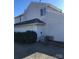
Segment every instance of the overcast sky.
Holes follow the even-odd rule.
[[[28,8],[27,7],[30,3],[30,2],[34,1],[39,2],[40,0],[14,0],[14,16],[17,16],[23,13],[24,10]],[[64,13],[64,0],[41,0],[43,2],[49,3],[54,5],[63,10]]]

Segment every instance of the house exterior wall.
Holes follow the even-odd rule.
[[[14,19],[14,23],[19,23],[20,21],[20,17],[18,17]]]
[[[15,26],[14,31],[17,32],[25,32],[29,30],[29,31],[33,31],[37,33],[37,41],[39,41],[39,37],[41,36],[41,32],[44,32],[42,30],[43,26],[39,25],[31,24],[28,25],[26,24],[22,25],[19,25]],[[42,28],[41,29],[41,27],[42,27]]]
[[[32,5],[31,3],[26,11],[25,9],[25,13],[24,11],[26,17],[24,18],[27,20],[33,19],[36,18],[40,18],[40,9],[46,6],[42,4],[42,7],[41,4],[37,3],[32,3]]]
[[[25,24],[23,25],[19,25],[15,26],[14,31],[17,32],[25,32],[29,30],[33,31],[37,31],[37,26],[33,25],[29,25]]]
[[[18,16],[18,17],[14,19],[14,22],[15,24],[20,22],[24,21],[24,16]]]
[[[53,12],[53,13],[57,13],[57,11],[55,11],[56,8],[54,7],[54,8],[48,7],[49,4],[48,5],[44,3],[41,3],[41,4],[40,3],[35,3],[35,2],[33,2],[28,6],[28,8],[24,11],[23,16],[21,16],[21,21],[27,21],[27,20],[30,20],[35,18],[39,18],[40,19],[42,16],[40,16],[40,9],[42,9],[42,8],[46,8],[46,10],[47,12]],[[20,22],[20,17],[15,18],[15,23],[17,23]],[[55,8],[55,9],[54,9]]]
[[[46,27],[45,25],[43,29],[40,25],[38,28],[38,31],[42,30],[41,31],[45,32],[44,33],[43,35],[49,35],[54,36],[56,41],[64,41],[64,15],[58,11],[57,11],[54,9],[49,7],[45,8],[48,9],[46,11],[46,15],[42,16],[40,16],[40,9],[46,6],[44,5],[42,5],[42,7],[37,4],[36,6],[36,4],[31,6],[30,5],[29,11],[25,14],[27,15],[27,19],[29,19],[38,18],[46,23]],[[42,29],[40,29],[40,28],[41,28]]]
[[[41,18],[43,22],[44,21],[46,24],[46,26],[44,26],[44,31],[46,36],[47,35],[54,36],[55,40],[58,41],[64,41],[64,16],[61,14],[49,13],[47,15]]]
[[[47,7],[46,6],[45,3],[43,6],[43,3],[41,7],[39,4],[31,4],[28,8],[24,13],[23,20],[22,21],[30,20],[31,19],[38,18],[46,23],[46,25],[44,26],[34,26],[36,25],[32,26],[28,26],[24,25],[18,26],[15,27],[15,31],[19,31],[22,32],[28,30],[35,30],[38,34],[39,37],[41,35],[40,32],[43,32],[43,35],[49,35],[54,36],[55,40],[58,41],[64,41],[64,14],[59,12],[60,11],[55,11],[55,9]],[[40,9],[44,7],[46,7],[47,10],[46,11],[46,15],[42,16],[40,16]]]

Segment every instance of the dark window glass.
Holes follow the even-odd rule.
[[[40,15],[43,16],[43,9],[40,9]]]
[[[46,8],[42,8],[44,9],[40,9],[40,15],[42,16],[46,14]]]

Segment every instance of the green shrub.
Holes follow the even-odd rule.
[[[25,42],[23,38],[23,34],[19,32],[15,32],[17,33],[14,33],[14,38],[15,42],[24,43]]]
[[[29,43],[27,44],[32,43],[36,42],[37,36],[36,32],[30,31],[26,31],[28,32],[15,32],[14,34],[14,38],[15,42],[22,43]]]

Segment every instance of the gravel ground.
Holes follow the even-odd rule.
[[[40,43],[26,44],[19,44],[15,43],[14,46],[14,59],[21,59],[32,54],[36,52],[40,52],[44,54],[45,54],[56,57],[59,59],[64,59],[64,48],[54,47],[54,46],[49,44],[47,45]]]

